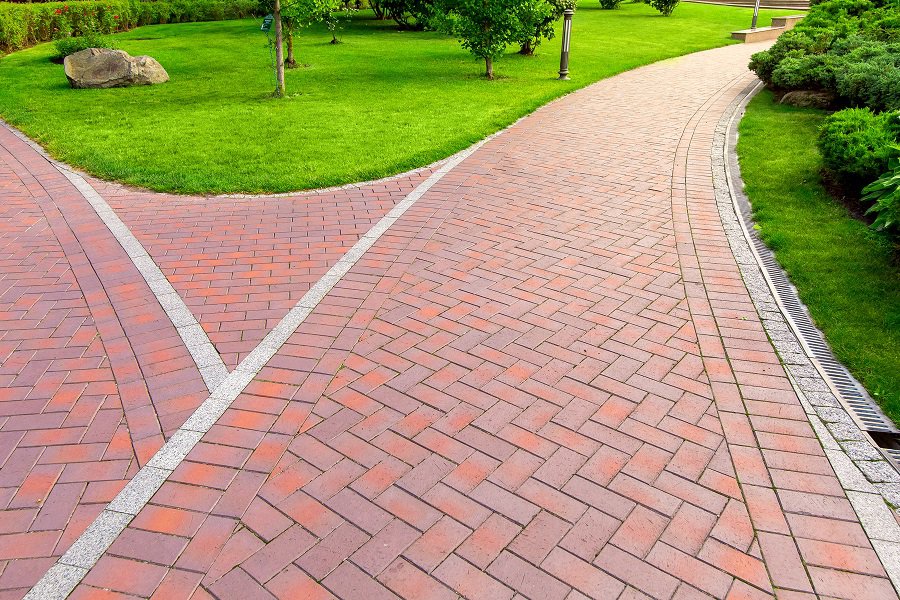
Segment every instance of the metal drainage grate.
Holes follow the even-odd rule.
[[[736,186],[731,189],[738,202],[740,217],[780,302],[787,312],[796,334],[807,349],[807,354],[818,363],[819,370],[857,421],[894,468],[900,471],[900,430],[882,411],[864,388],[841,363],[837,361],[819,329],[814,324],[806,308],[800,300],[796,290],[775,258],[773,253],[761,240],[752,220],[749,198]],[[727,143],[730,148],[726,164],[733,180],[741,181],[736,155],[736,129],[732,129]]]
[[[900,429],[884,414],[864,388],[841,363],[837,361],[819,329],[814,324],[805,307],[800,301],[795,289],[776,260],[773,252],[761,241],[749,215],[749,203],[741,197],[741,216],[755,248],[774,287],[779,300],[793,322],[795,331],[819,365],[820,370],[861,425],[862,429],[870,436],[875,444],[890,461],[894,468],[900,471]]]

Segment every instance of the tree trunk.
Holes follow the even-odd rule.
[[[488,80],[494,80],[493,59],[489,56],[485,57],[486,71],[486,76]]]
[[[287,29],[287,57],[285,63],[285,67],[292,69],[297,67],[294,52],[294,32],[292,27]]]
[[[527,40],[521,47],[519,54],[527,56],[533,55],[534,51],[531,40]]]
[[[284,97],[286,91],[285,82],[285,76],[283,38],[283,31],[281,15],[281,0],[275,0],[274,15],[276,35],[276,68],[277,82],[276,89],[274,93],[274,97]]]

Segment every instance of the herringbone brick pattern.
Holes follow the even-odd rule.
[[[723,234],[713,195],[710,157],[713,129],[728,105],[750,82],[745,66],[753,46],[734,46],[648,67],[602,82],[543,109],[482,148],[433,187],[342,280],[198,445],[78,587],[73,597],[92,597],[104,589],[129,597],[181,598],[734,598],[897,598],[760,326]]]
[[[111,364],[92,310],[107,318],[101,291],[94,289],[90,309],[74,272],[88,267],[83,257],[69,255],[71,238],[53,227],[59,223],[59,213],[46,205],[47,193],[7,151],[0,147],[0,321],[0,513],[0,595],[5,598],[23,595],[73,540],[79,536],[136,469],[135,454]]]
[[[78,191],[45,159],[3,126],[0,130],[0,198],[3,202],[0,230],[0,398],[0,597],[21,597],[82,532],[136,472],[201,403],[209,393],[179,334],[122,248]],[[266,207],[279,216],[258,220],[257,250],[240,255],[251,265],[275,246],[262,240],[280,236],[278,226],[265,231],[263,221],[293,224],[291,254],[321,255],[322,261],[304,271],[296,260],[288,261],[289,268],[306,274],[288,286],[291,305],[309,287],[310,271],[323,272],[376,220],[392,207],[400,189],[412,189],[420,175],[412,182],[400,179],[373,187],[326,194],[262,201],[246,201],[240,207],[242,220]],[[207,212],[188,215],[187,206],[200,204],[204,199],[167,198],[169,215],[181,211],[183,228],[196,228],[198,239],[210,234]],[[145,194],[91,180],[113,203],[136,204]],[[250,321],[247,312],[241,316],[254,337],[243,343],[252,349],[287,308],[265,321]],[[175,221],[163,220],[165,211],[142,206],[164,231],[177,229]],[[262,301],[267,283],[255,280],[254,300]],[[242,231],[255,225],[242,222]],[[322,243],[311,241],[318,234]]]
[[[332,265],[367,231],[399,201],[431,173],[427,171],[360,189],[287,198],[221,199],[187,198],[144,193],[94,182],[160,267],[203,327],[230,369],[257,346],[264,336]]]

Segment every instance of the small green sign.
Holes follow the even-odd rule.
[[[274,18],[272,14],[267,14],[264,18],[261,28],[260,27],[261,31],[266,32],[270,31]]]

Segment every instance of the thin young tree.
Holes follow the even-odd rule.
[[[282,97],[286,94],[285,75],[285,68],[291,69],[297,66],[295,51],[295,37],[301,28],[306,27],[316,22],[325,20],[326,15],[340,7],[342,0],[273,0],[269,7],[273,12],[275,30],[276,76],[277,82],[274,97]],[[288,53],[285,58],[285,45]]]
[[[325,3],[320,18],[332,35],[331,44],[340,44],[337,34],[338,30],[343,29],[343,21],[349,21],[354,13],[359,10],[356,5],[344,0],[319,0]]]
[[[283,51],[283,27],[281,9],[281,0],[274,0],[274,10],[273,14],[275,23],[276,41],[275,39],[276,61],[276,88],[273,95],[278,98],[284,97],[286,93],[284,56]]]

